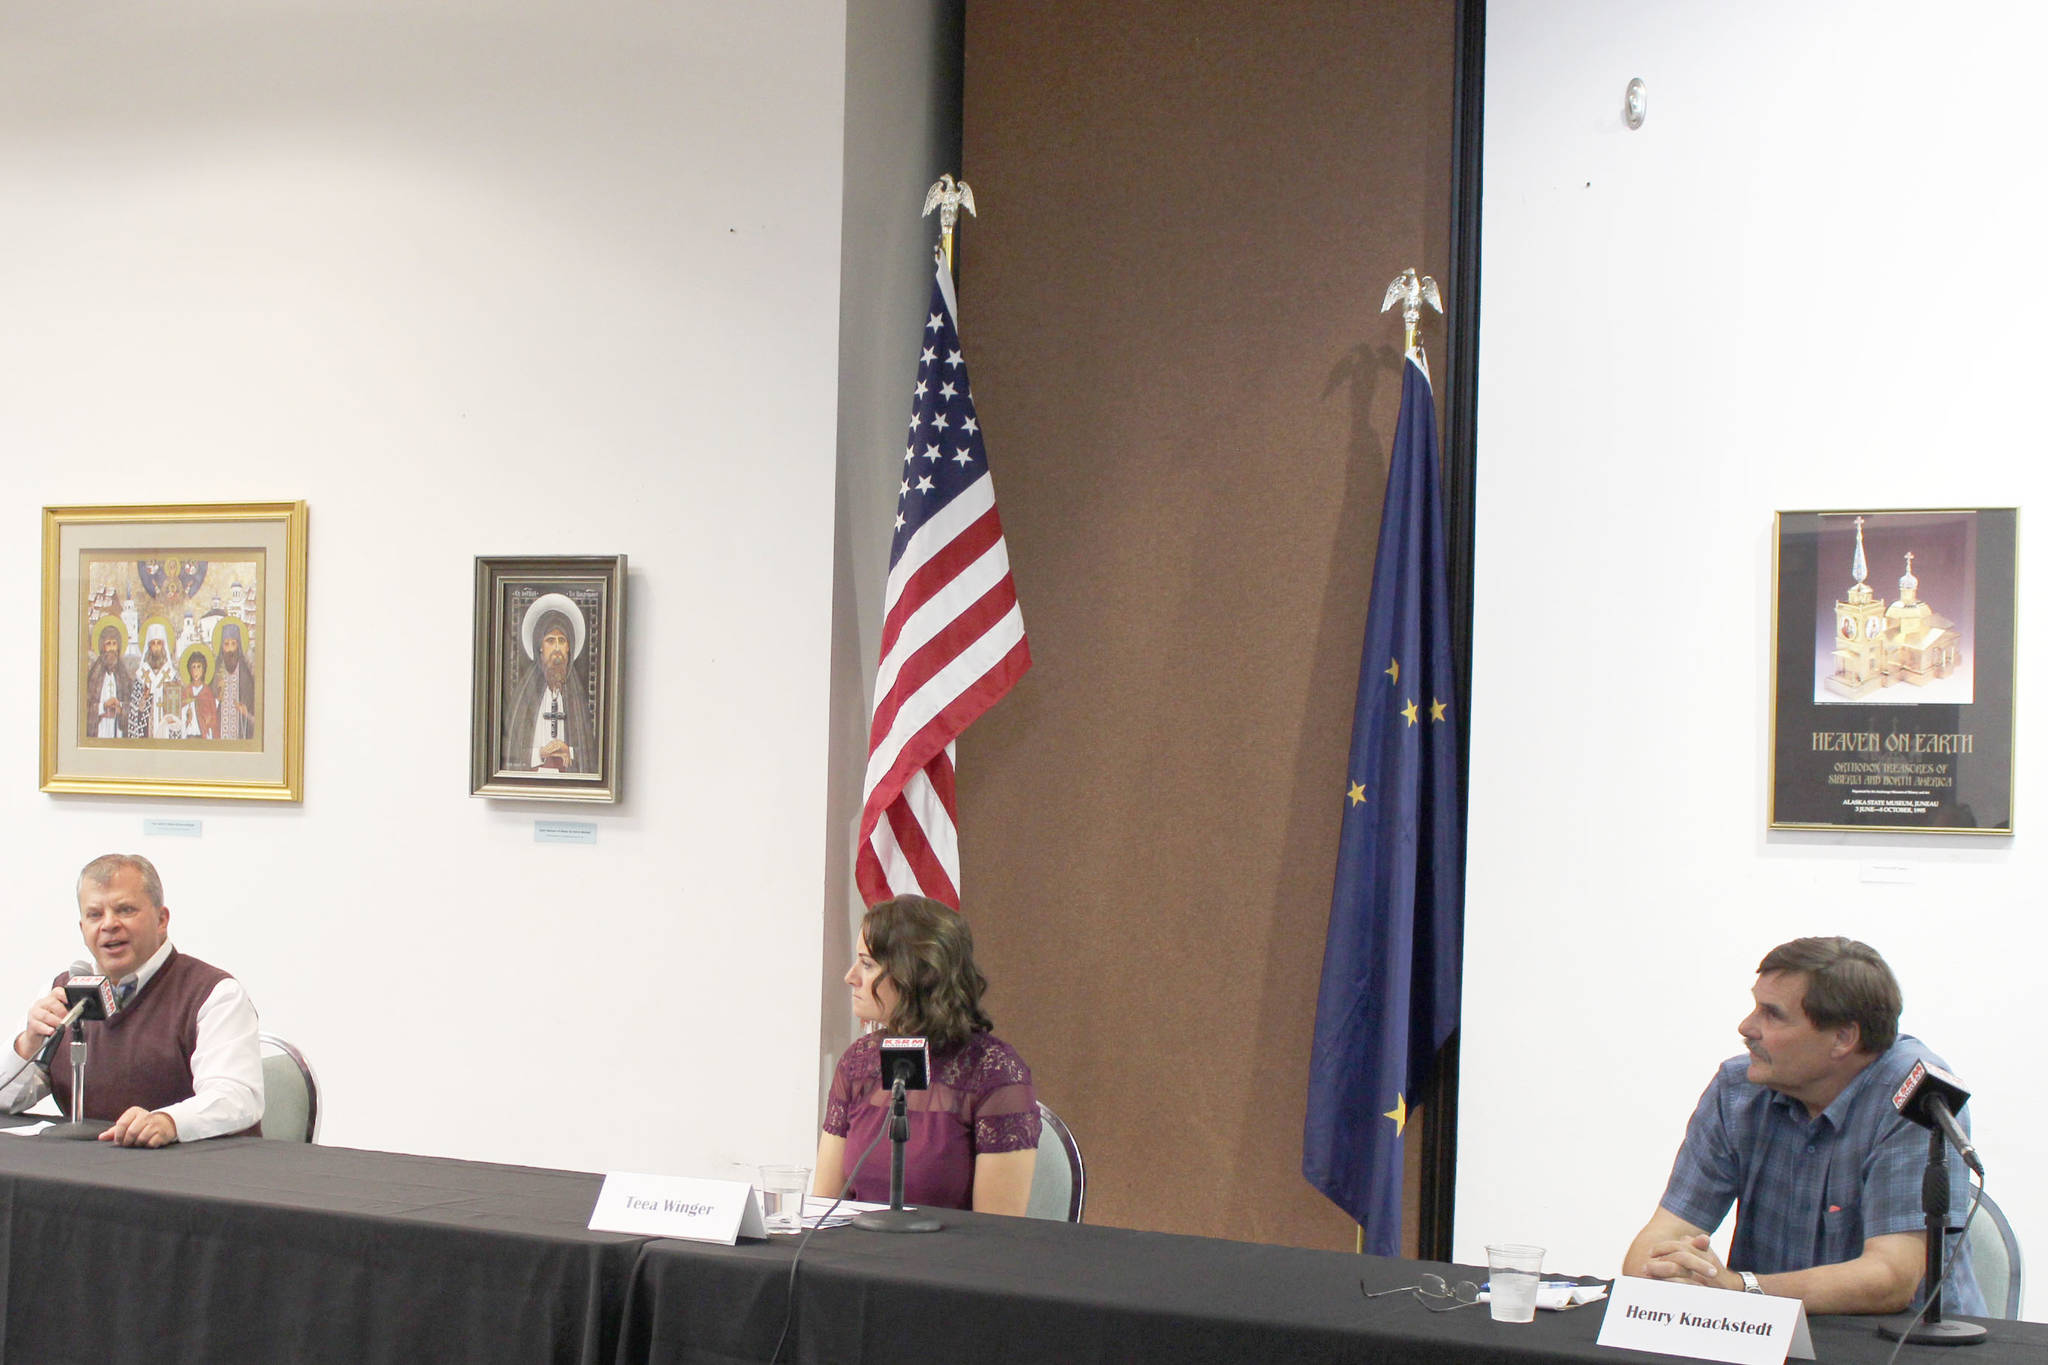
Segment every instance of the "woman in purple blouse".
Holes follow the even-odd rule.
[[[1041,1124],[1030,1072],[1013,1048],[991,1035],[992,1022],[979,1003],[988,983],[973,961],[971,932],[965,918],[935,900],[907,894],[872,906],[865,915],[856,960],[846,975],[856,1016],[872,1027],[840,1057],[829,1093],[817,1158],[814,1191],[828,1199],[840,1193],[850,1152],[857,1158],[886,1127],[889,1092],[881,1083],[878,1045],[881,1034],[927,1038],[931,1052],[931,1088],[907,1094],[910,1134],[905,1151],[905,1204],[1023,1215],[1028,1199]],[[889,1199],[889,1143],[876,1142],[853,1179],[851,1198],[883,1203]]]

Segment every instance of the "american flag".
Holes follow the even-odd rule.
[[[904,893],[924,894],[958,909],[959,864],[954,775],[954,739],[1006,693],[1031,662],[955,321],[957,309],[949,270],[939,263],[924,328],[894,523],[856,869],[856,883],[868,904]]]

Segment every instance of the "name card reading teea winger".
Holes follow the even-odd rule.
[[[733,1244],[742,1236],[765,1239],[767,1233],[758,1197],[750,1183],[676,1176],[614,1172],[606,1175],[587,1227],[594,1230]]]
[[[1788,1358],[1814,1359],[1803,1302],[1799,1299],[1743,1293],[1647,1278],[1621,1277],[1613,1283],[1597,1344],[1735,1365],[1780,1365]]]

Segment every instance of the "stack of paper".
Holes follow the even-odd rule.
[[[1606,1284],[1581,1284],[1569,1281],[1546,1281],[1539,1283],[1536,1306],[1540,1309],[1560,1311],[1605,1299],[1609,1290]]]
[[[1539,1283],[1535,1307],[1542,1310],[1561,1311],[1605,1299],[1609,1286],[1603,1283],[1583,1284],[1571,1281],[1544,1281]],[[1490,1283],[1478,1295],[1478,1302],[1491,1302]]]
[[[805,1200],[803,1222],[805,1229],[843,1226],[851,1223],[856,1215],[865,1211],[886,1209],[889,1205],[848,1200],[839,1201],[835,1210],[833,1200],[810,1194]],[[830,1209],[830,1218],[826,1216]]]

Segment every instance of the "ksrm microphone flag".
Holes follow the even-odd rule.
[[[44,1042],[35,1057],[36,1064],[47,1066],[55,1048],[73,1024],[84,1021],[98,1021],[110,1018],[119,1011],[113,983],[109,978],[93,973],[93,964],[80,960],[71,964],[69,977],[63,988],[69,1006],[64,1020]]]
[[[929,1047],[927,1039],[920,1037],[884,1037],[879,1044],[879,1060],[883,1084],[891,1089],[900,1078],[906,1090],[921,1090],[929,1088]]]
[[[1970,1097],[1970,1093],[1955,1076],[1922,1060],[1917,1062],[1891,1098],[1895,1108],[1903,1117],[1925,1128],[1943,1133],[1968,1168],[1983,1177],[1983,1166],[1969,1135],[1964,1131],[1957,1116]]]

